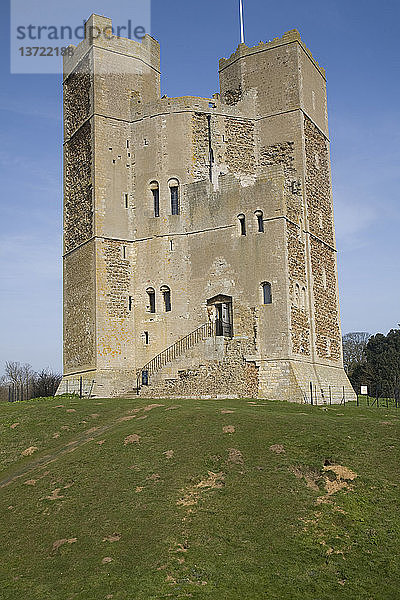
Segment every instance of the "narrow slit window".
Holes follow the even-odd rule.
[[[263,213],[261,210],[258,210],[254,212],[257,220],[257,224],[258,232],[264,232],[264,228]]]
[[[171,214],[174,215],[179,215],[180,213],[179,198],[179,182],[175,179],[171,179],[169,182],[170,193],[171,203]]]
[[[122,255],[123,259],[126,259],[127,257],[127,248],[124,244],[122,247]]]
[[[155,313],[156,311],[155,292],[154,288],[149,287],[146,291],[148,298],[148,309],[150,313]]]
[[[327,288],[327,277],[325,267],[322,267],[322,284],[324,289],[326,290]]]
[[[154,217],[159,217],[160,215],[159,192],[159,187],[157,182],[152,182],[150,185],[151,190],[153,198],[153,207]]]
[[[124,194],[125,208],[128,208],[129,206],[129,197],[128,193],[126,193]]]
[[[128,310],[131,311],[132,311],[132,307],[133,303],[132,300],[132,296],[129,296],[128,301]]]
[[[149,343],[149,333],[148,331],[144,331],[144,341],[145,345],[148,345]]]
[[[170,312],[171,310],[171,292],[169,287],[167,286],[162,286],[161,288],[161,292],[163,296],[164,306],[164,311],[166,312]]]
[[[304,309],[306,308],[306,290],[303,286],[301,293],[301,308]]]
[[[263,282],[261,285],[262,290],[262,294],[263,304],[265,305],[269,304],[272,304],[272,292],[271,283],[267,282]]]
[[[240,230],[240,235],[242,236],[246,236],[246,226],[245,215],[243,214],[239,214],[238,217],[239,224]]]
[[[300,307],[300,287],[298,283],[296,283],[295,286],[295,305],[296,307]]]
[[[170,251],[173,251],[173,240],[170,240],[169,243],[170,247]]]

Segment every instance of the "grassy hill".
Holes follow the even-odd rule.
[[[320,407],[245,400],[83,400],[58,398],[0,405],[1,470],[0,479],[1,524],[0,597],[5,600],[159,600],[164,598],[318,600],[346,599],[387,600],[399,598],[399,457],[398,436],[400,412],[393,408]]]

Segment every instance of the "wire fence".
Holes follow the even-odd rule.
[[[77,396],[80,398],[91,398],[95,381],[96,380],[89,380],[82,377],[76,379],[66,379],[62,381],[58,389],[58,395],[68,394]],[[8,386],[8,402],[17,402],[31,399],[37,397],[35,386],[28,382],[26,383],[14,383]],[[50,388],[47,390],[45,389],[41,390],[41,397],[53,396],[55,390]]]
[[[354,405],[358,407],[395,408],[400,408],[400,388],[393,388],[391,397],[381,394],[379,385],[377,391],[374,397],[369,396],[356,393],[353,389],[343,386],[327,386],[324,388],[310,381],[306,392],[303,399],[304,403],[314,405],[328,405],[339,404],[344,406],[348,404]]]

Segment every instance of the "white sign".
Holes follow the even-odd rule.
[[[366,395],[367,397],[368,393],[368,387],[366,385],[362,385],[361,388],[361,395]]]

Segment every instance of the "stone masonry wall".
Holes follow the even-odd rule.
[[[255,168],[255,152],[254,129],[254,123],[251,121],[227,117],[225,123],[225,140],[227,145],[226,160],[229,169],[232,173],[239,174],[254,174]]]
[[[337,298],[336,259],[334,247],[334,238],[330,174],[330,167],[328,147],[325,137],[311,121],[305,117],[306,183],[306,191],[310,237],[311,264],[312,268],[315,320],[316,348],[318,357],[336,360],[341,360],[341,344]]]
[[[91,114],[92,110],[92,104],[91,95],[93,83],[93,77],[92,73],[93,69],[92,60],[89,56],[80,63],[78,70],[71,73],[64,83],[64,115],[65,139],[69,138],[83,123]]]
[[[288,261],[289,292],[291,304],[290,317],[290,324],[292,352],[306,356],[310,355],[310,330],[309,313],[307,304],[304,300],[307,286],[305,249],[304,236],[302,229],[303,225],[302,195],[300,185],[294,165],[294,142],[286,141],[262,148],[260,154],[260,163],[261,167],[280,166],[284,169],[284,194],[286,206],[286,215],[288,219],[286,224]],[[296,298],[296,283],[299,287],[299,294]]]
[[[226,358],[222,361],[204,361],[199,367],[180,371],[178,379],[165,380],[148,388],[142,388],[141,395],[145,396],[150,393],[154,397],[231,397],[256,398],[258,394],[258,368],[252,363],[247,363],[243,357],[247,344],[243,345],[240,340],[232,340],[227,343],[226,352]]]
[[[91,238],[93,234],[93,211],[92,188],[92,163],[91,124],[88,120],[73,136],[65,145],[64,154],[65,173],[64,184],[64,235],[65,253]]]
[[[193,158],[192,174],[195,180],[207,178],[209,173],[209,149],[208,126],[207,115],[204,113],[194,113],[192,121]]]
[[[106,266],[106,270],[107,290],[106,294],[107,300],[107,312],[109,317],[113,318],[122,319],[128,316],[128,296],[130,285],[130,267],[128,258],[123,258],[122,243],[109,240],[104,242],[104,258]],[[125,251],[128,252],[127,246]]]
[[[64,361],[65,371],[72,371],[92,366],[95,359],[95,329],[94,312],[95,308],[94,257],[92,242],[65,257],[64,272]]]
[[[338,321],[338,314],[336,288],[336,275],[335,252],[331,249],[317,240],[311,238],[311,262],[312,266],[315,320],[316,348],[318,356],[324,358],[330,358],[334,360],[340,360],[341,356],[341,342],[340,331]]]
[[[331,195],[330,166],[328,147],[327,142],[324,136],[312,122],[311,120],[305,117],[304,123],[305,131],[306,171],[306,176],[305,180],[309,227],[310,232],[334,247],[333,217]]]

